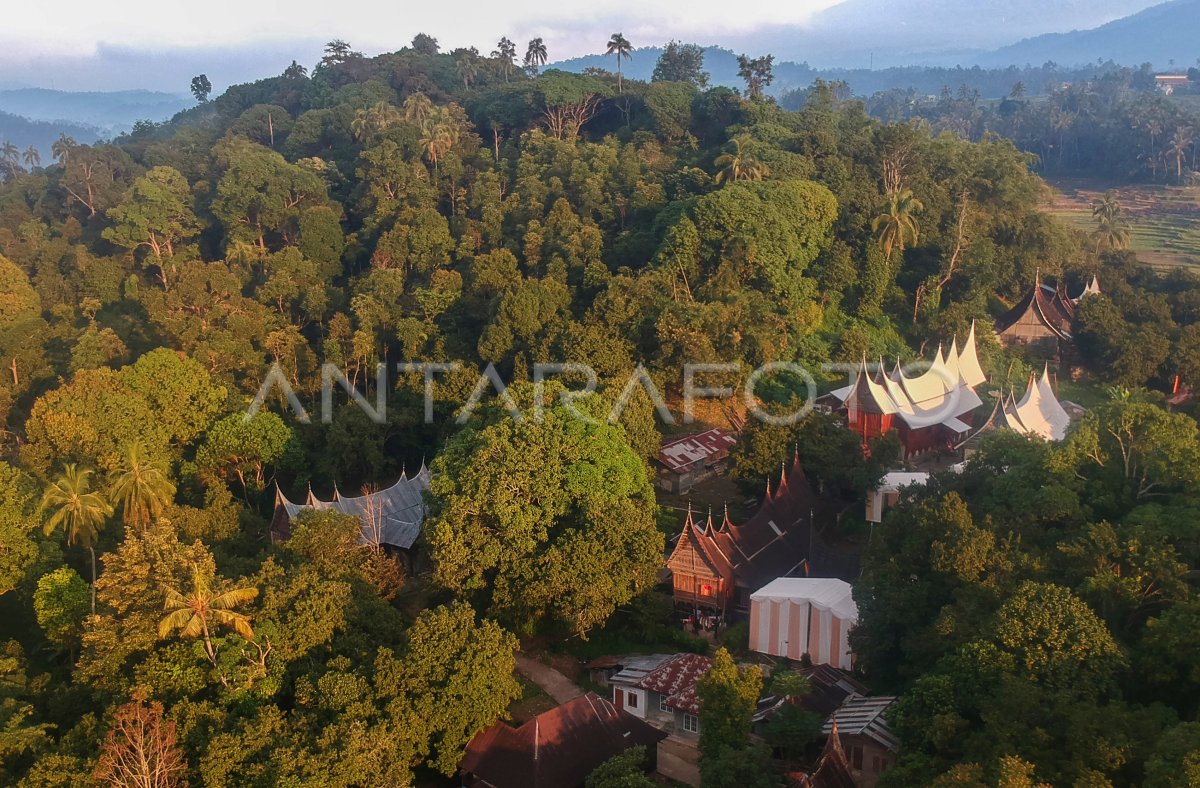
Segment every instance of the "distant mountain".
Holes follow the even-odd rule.
[[[1038,36],[1000,49],[980,58],[981,64],[1039,63],[1050,61],[1068,65],[1095,61],[1101,58],[1131,65],[1149,62],[1159,69],[1166,69],[1173,60],[1178,67],[1194,66],[1200,53],[1200,0],[1173,0],[1093,29]]]
[[[801,25],[789,25],[724,39],[736,49],[753,53],[771,52],[783,60],[804,61],[818,67],[877,67],[916,65],[951,65],[971,63],[977,55],[1034,35],[1088,28],[1114,20],[1152,5],[1155,0],[975,0],[846,0],[818,13]]]
[[[33,88],[0,91],[0,111],[35,121],[59,122],[94,127],[108,135],[126,132],[135,121],[143,119],[157,121],[165,120],[194,103],[191,99],[175,94],[142,90],[107,92],[70,92]]]
[[[23,151],[31,145],[39,150],[44,164],[50,162],[52,142],[64,133],[81,144],[92,144],[102,137],[102,133],[98,128],[65,122],[35,121],[0,111],[0,143],[11,142]]]

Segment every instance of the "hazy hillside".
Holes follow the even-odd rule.
[[[140,90],[109,92],[71,92],[31,88],[12,90],[0,90],[0,111],[35,121],[63,122],[95,127],[109,134],[127,131],[135,121],[143,119],[158,121],[164,120],[194,103],[190,98],[168,93]]]
[[[101,131],[95,127],[64,122],[35,121],[0,111],[0,142],[11,142],[23,151],[32,144],[41,152],[43,163],[49,162],[52,144],[62,133],[81,143],[90,144],[98,140],[102,135]]]
[[[1094,29],[1039,36],[998,50],[982,58],[983,62],[991,64],[1056,62],[1070,64],[1095,61],[1099,57],[1132,65],[1149,62],[1159,69],[1167,68],[1172,60],[1180,67],[1194,65],[1200,53],[1197,32],[1200,28],[1200,0],[1173,0]]]

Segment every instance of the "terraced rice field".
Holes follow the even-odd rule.
[[[1179,266],[1200,267],[1200,187],[1145,185],[1116,186],[1119,200],[1131,224],[1131,247],[1142,262],[1157,268],[1166,268]],[[1076,181],[1051,182],[1055,196],[1046,206],[1047,212],[1090,234],[1096,226],[1091,214],[1093,202],[1102,196],[1107,187],[1096,182]]]

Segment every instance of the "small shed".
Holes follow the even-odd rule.
[[[853,666],[848,639],[849,632],[857,622],[858,614],[850,583],[832,578],[778,578],[751,595],[750,634],[750,648],[764,654],[798,660],[807,654],[813,664],[827,664],[847,670]]]

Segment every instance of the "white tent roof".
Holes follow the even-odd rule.
[[[1047,440],[1063,440],[1070,423],[1070,417],[1062,407],[1052,389],[1047,370],[1045,370],[1040,378],[1031,377],[1025,396],[1015,405],[1015,413],[1028,433],[1038,435]]]
[[[364,496],[344,497],[335,488],[334,501],[324,501],[309,493],[305,504],[297,504],[290,501],[277,488],[277,503],[283,506],[291,519],[306,510],[331,510],[358,517],[362,523],[363,542],[387,544],[407,549],[412,547],[420,533],[425,515],[424,491],[429,490],[430,474],[428,469],[423,463],[418,472],[412,476],[404,475],[391,487]]]
[[[957,374],[962,382],[973,388],[986,381],[986,376],[982,370],[977,357],[974,320],[972,322],[970,331],[957,360]]]
[[[778,578],[752,594],[751,602],[776,601],[807,602],[818,609],[831,611],[837,617],[844,620],[857,621],[858,614],[857,607],[852,597],[852,588],[850,584],[842,580],[830,578]]]

